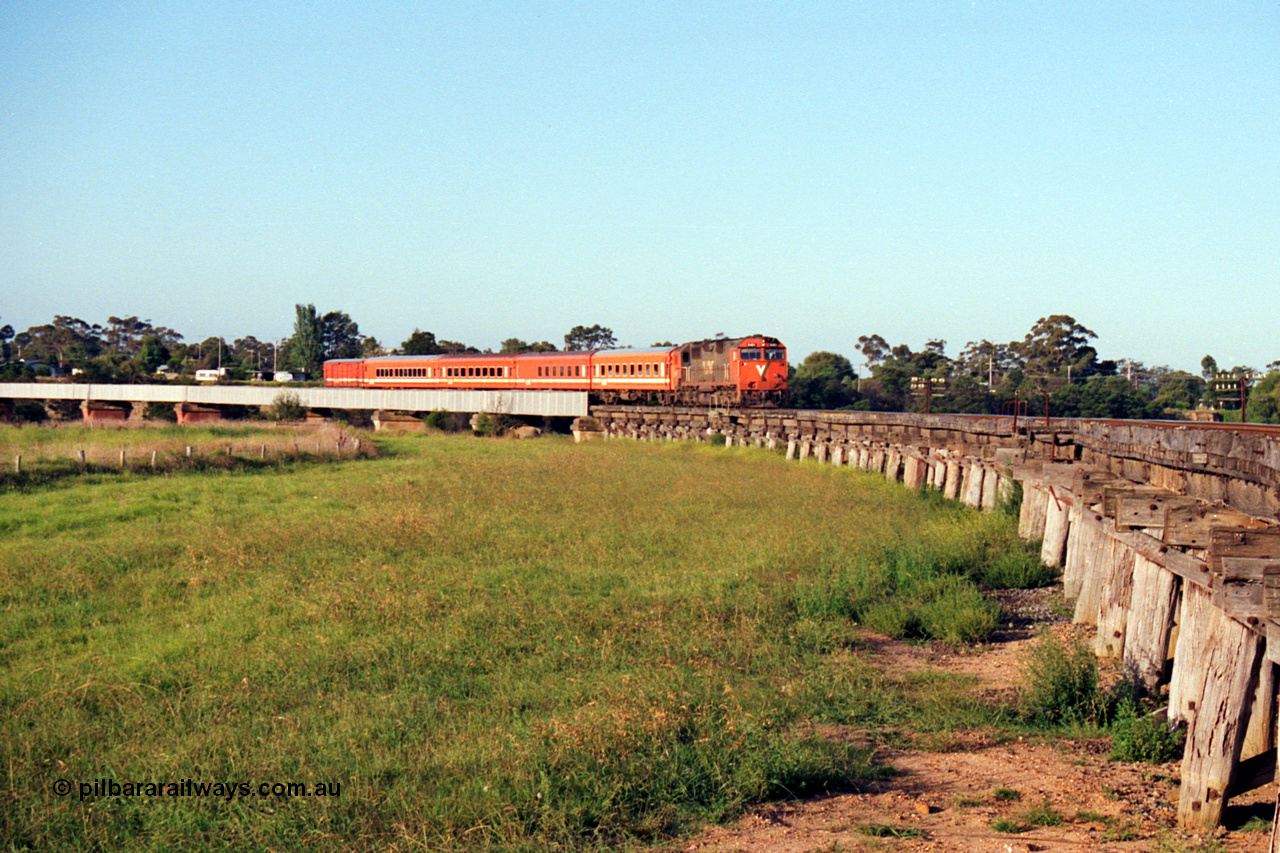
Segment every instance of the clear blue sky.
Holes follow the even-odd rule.
[[[93,322],[134,314],[177,329],[188,338],[291,335],[295,302],[345,312],[388,347],[418,328],[486,349],[510,337],[559,343],[572,325],[603,323],[626,345],[762,332],[787,342],[794,362],[821,348],[855,357],[857,336],[874,333],[914,348],[941,337],[953,357],[971,340],[1019,340],[1039,316],[1065,312],[1098,333],[1099,355],[1198,371],[1201,356],[1258,367],[1280,358],[1276,305],[1280,287],[1280,6],[1273,2],[617,2],[84,2],[8,0],[0,9],[0,321],[21,330],[65,313]]]

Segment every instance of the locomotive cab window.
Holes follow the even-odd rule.
[[[765,348],[765,359],[771,361],[784,361],[786,356],[784,348]]]
[[[740,351],[740,356],[742,361],[758,361],[763,360],[763,354],[761,348],[742,348]]]

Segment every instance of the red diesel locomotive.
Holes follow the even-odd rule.
[[[720,338],[667,347],[511,354],[450,354],[419,356],[395,356],[331,360],[324,363],[324,385],[333,387],[486,390],[557,390],[586,391],[603,404],[652,401],[672,405],[766,406],[779,404],[786,396],[788,368],[785,347],[775,338],[757,335],[737,339]]]

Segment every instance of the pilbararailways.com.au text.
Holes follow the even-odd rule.
[[[76,782],[60,777],[52,786],[55,794],[63,797],[77,792],[80,800],[108,797],[148,797],[152,798],[201,797],[217,797],[230,801],[237,798],[266,797],[341,797],[341,782],[306,783],[302,782],[205,782],[189,779],[161,782],[137,781],[118,781],[114,779],[100,779]]]

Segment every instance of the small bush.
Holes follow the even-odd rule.
[[[306,419],[307,409],[303,404],[300,397],[296,392],[288,391],[281,391],[274,398],[272,404],[268,407],[266,414],[269,419],[279,421],[293,421]]]
[[[1159,715],[1144,715],[1132,699],[1126,696],[1120,702],[1112,728],[1112,749],[1109,757],[1115,761],[1141,762],[1160,764],[1178,759],[1182,756],[1185,734],[1181,729],[1171,728],[1166,719]]]
[[[1045,633],[1033,649],[1023,701],[1024,712],[1031,721],[1054,725],[1098,722],[1103,715],[1105,703],[1099,691],[1097,662],[1093,652],[1082,642],[1076,639],[1069,648],[1051,634]]]
[[[48,413],[42,403],[36,400],[21,400],[14,404],[13,417],[16,422],[23,423],[42,423],[48,419]]]
[[[1028,589],[1045,587],[1055,582],[1058,573],[1041,562],[1038,554],[1033,554],[1028,551],[1016,550],[1003,553],[995,557],[980,570],[980,582],[994,589]]]
[[[500,436],[522,424],[519,420],[504,413],[497,413],[479,412],[471,421],[471,427],[474,434],[478,436],[495,437]]]
[[[444,431],[448,430],[450,418],[450,413],[445,410],[441,409],[432,411],[423,417],[424,424],[429,428]]]

